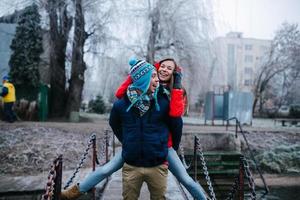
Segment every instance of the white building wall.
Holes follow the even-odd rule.
[[[8,74],[10,69],[9,68],[9,61],[11,54],[12,53],[10,48],[11,42],[14,36],[15,32],[16,24],[12,24],[0,23],[0,63],[1,61],[0,68],[0,78],[2,79],[3,76]]]
[[[254,81],[255,75],[260,68],[262,64],[263,57],[267,56],[267,54],[271,44],[271,40],[265,40],[250,38],[243,38],[242,33],[236,32],[230,32],[224,37],[220,37],[215,40],[215,44],[217,60],[216,68],[214,77],[225,85],[229,85],[232,89],[236,90],[245,91],[251,91]]]

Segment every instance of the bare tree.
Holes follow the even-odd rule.
[[[86,65],[84,61],[84,45],[88,35],[85,31],[85,23],[83,11],[82,6],[82,0],[75,0],[75,14],[74,35],[72,51],[72,58],[71,77],[69,81],[69,91],[67,103],[66,113],[67,117],[70,113],[70,112],[74,111],[78,112],[80,108],[82,96],[82,92],[84,83],[84,73],[86,69]]]
[[[274,77],[278,78],[283,77],[281,85],[285,87],[292,84],[292,82],[298,77],[295,77],[289,80],[289,83],[287,83],[287,76],[294,76],[299,74],[299,64],[300,40],[300,34],[298,29],[298,25],[294,24],[290,24],[284,23],[281,28],[276,34],[272,42],[270,51],[265,63],[263,65],[255,81],[254,87],[253,92],[254,90],[253,114],[257,104],[257,102],[260,102],[259,111],[261,114],[263,107],[264,97],[264,93],[268,87],[268,85]]]
[[[160,18],[160,14],[159,10],[157,6],[151,10],[150,8],[150,12],[149,16],[151,25],[149,37],[147,45],[147,53],[146,60],[151,63],[154,63],[155,51],[155,46],[157,38],[158,32],[159,31],[158,28]],[[158,5],[160,4],[161,0],[159,0],[157,4]],[[149,8],[150,6],[150,0],[149,1]]]

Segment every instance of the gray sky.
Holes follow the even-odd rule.
[[[213,0],[214,4],[213,5],[214,9],[213,11],[217,33],[216,31],[217,36],[223,36],[230,31],[239,31],[244,33],[244,37],[250,37],[264,39],[272,39],[275,31],[279,28],[280,24],[286,21],[290,23],[298,23],[300,27],[300,0]],[[14,10],[22,7],[28,3],[28,0],[0,0],[0,15],[13,12]]]
[[[214,14],[217,31],[217,36],[224,36],[227,32],[232,31],[238,31],[243,32],[244,37],[248,37],[264,39],[273,39],[274,33],[284,21],[291,23],[298,23],[300,27],[300,0],[214,0]]]

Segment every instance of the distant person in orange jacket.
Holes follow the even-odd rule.
[[[6,121],[12,123],[15,121],[16,121],[16,116],[12,108],[16,100],[15,92],[15,88],[13,84],[9,82],[9,77],[7,76],[5,76],[2,78],[3,86],[1,93],[2,98],[3,96],[4,108],[4,121]]]

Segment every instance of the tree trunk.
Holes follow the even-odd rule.
[[[262,94],[259,99],[259,115],[262,115],[263,111],[263,99]]]
[[[258,97],[256,96],[255,95],[252,107],[252,115],[254,115],[256,106],[258,101]]]
[[[155,48],[156,38],[158,34],[158,27],[160,19],[159,13],[159,9],[155,8],[150,15],[151,23],[151,29],[148,41],[147,48],[147,53],[146,58],[147,62],[154,64],[155,52]]]
[[[66,48],[68,39],[68,35],[72,25],[72,18],[67,17],[67,11],[66,6],[63,1],[59,3],[54,0],[49,0],[47,10],[50,20],[50,82],[51,86],[50,95],[50,115],[53,117],[63,116],[65,108],[66,92],[65,88],[66,86],[65,64],[66,56]]]
[[[83,54],[84,48],[84,44],[87,37],[87,34],[84,29],[85,24],[84,17],[82,10],[82,0],[75,0],[75,6],[76,10],[75,15],[74,40],[73,41],[72,64],[70,84],[69,88],[69,92],[67,104],[66,115],[69,116],[72,111],[79,112],[80,107],[82,98],[82,93],[84,82],[84,73],[86,69],[86,67],[85,63],[83,59],[84,53]]]

